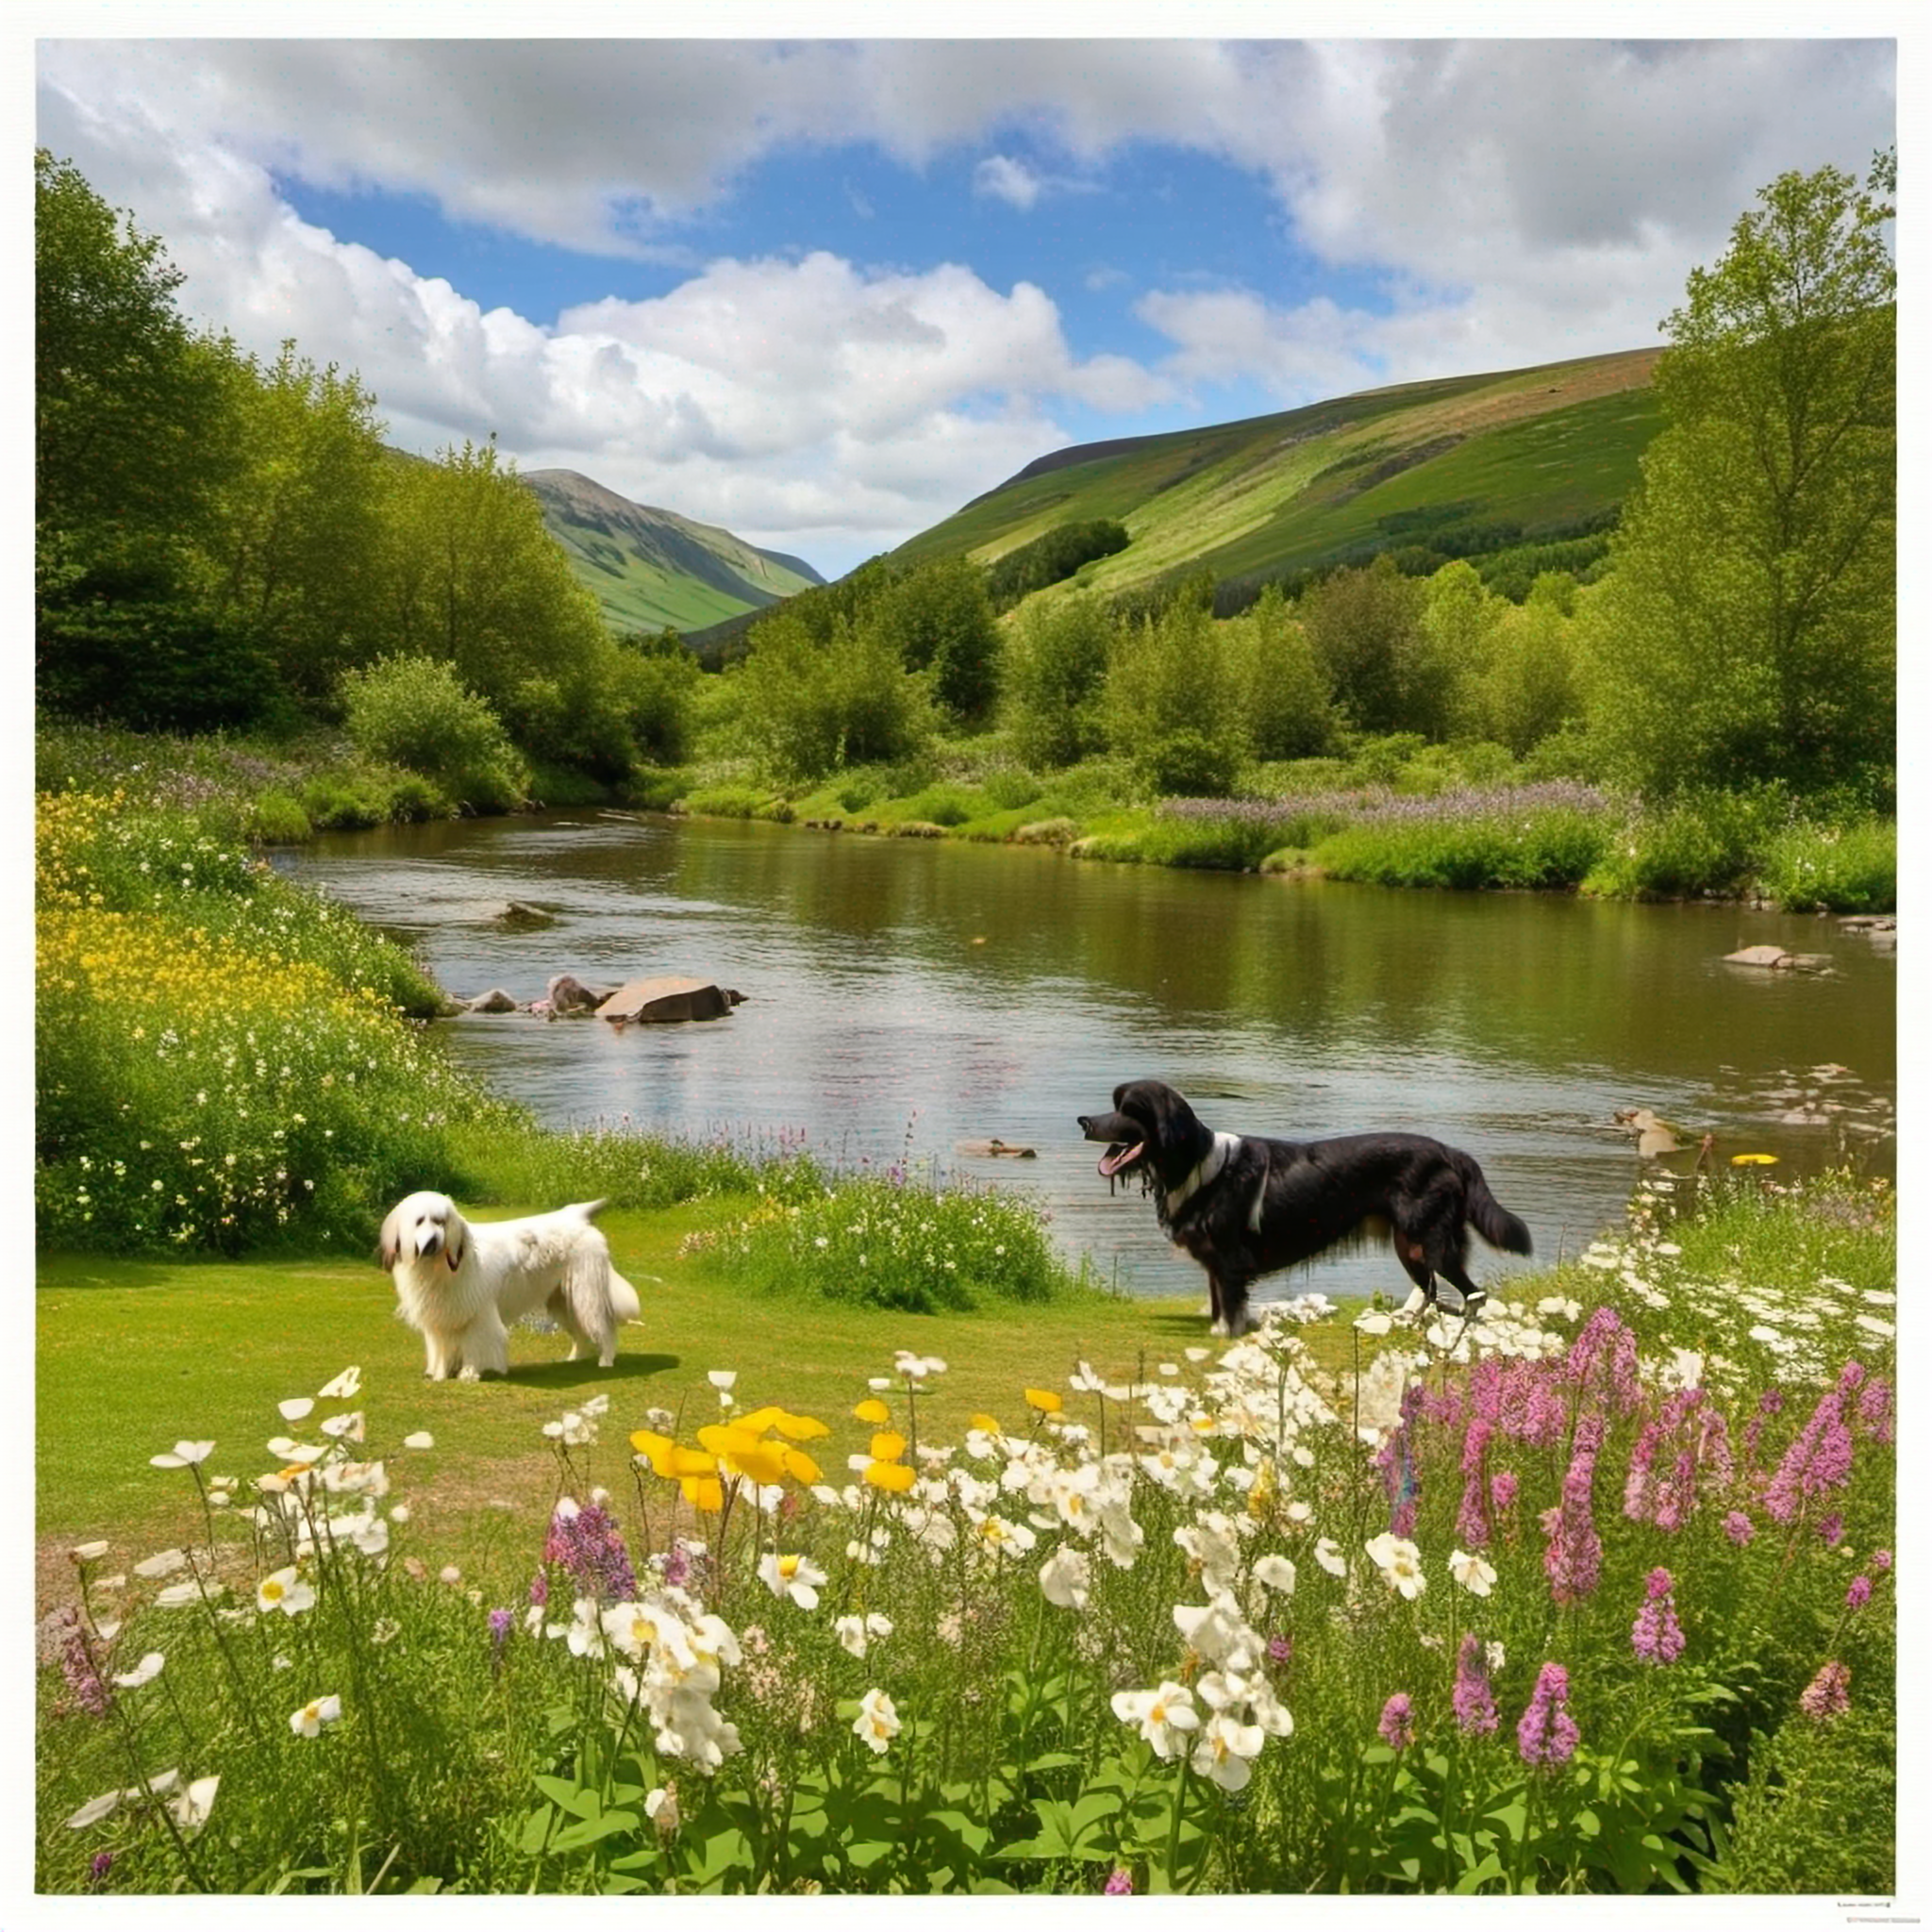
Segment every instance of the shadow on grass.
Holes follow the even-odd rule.
[[[600,1369],[592,1360],[563,1360],[527,1365],[513,1365],[508,1379],[515,1385],[594,1393],[601,1389],[658,1375],[682,1367],[683,1357],[667,1354],[620,1355],[611,1369]]]

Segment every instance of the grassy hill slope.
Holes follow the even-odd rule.
[[[824,581],[810,565],[792,556],[758,549],[720,527],[702,525],[663,509],[637,504],[570,470],[523,472],[522,480],[540,497],[547,525],[563,546],[579,579],[595,592],[609,623],[618,630],[703,629]]]
[[[1524,370],[1403,385],[1232,424],[1054,451],[898,550],[905,562],[963,553],[985,564],[1062,523],[1115,517],[1132,535],[1128,549],[1086,566],[1076,581],[1109,595],[1205,567],[1220,582],[1260,577],[1426,541],[1449,554],[1566,535],[1613,511],[1638,480],[1638,459],[1662,418],[1648,382],[1659,350],[1642,350]]]

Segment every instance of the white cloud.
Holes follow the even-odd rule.
[[[305,353],[360,370],[401,441],[418,448],[494,430],[526,465],[580,467],[616,489],[806,555],[855,557],[905,538],[1066,438],[1054,411],[1140,412],[1190,388],[1209,417],[1216,386],[1254,380],[1286,404],[1373,384],[1641,345],[1758,188],[1786,167],[1861,166],[1891,135],[1895,81],[1890,43],[1814,41],[1215,43],[1205,41],[733,42],[47,41],[40,44],[41,137],[166,242],[193,309],[265,353],[291,335]],[[1152,365],[1071,346],[1054,302],[1024,278],[1003,291],[959,261],[887,272],[819,250],[782,259],[691,259],[684,282],[656,300],[590,302],[544,326],[303,224],[275,192],[276,172],[341,191],[374,187],[431,197],[450,217],[588,252],[664,258],[695,210],[724,208],[749,168],[786,150],[856,142],[919,168],[948,148],[980,149],[975,187],[1024,209],[1062,190],[1093,187],[1129,143],[1170,143],[1254,173],[1271,185],[1291,243],[1351,277],[1329,293],[1280,292],[1281,235],[1257,233],[1249,287],[1206,289],[1138,262],[1108,263],[1169,349]]]
[[[1006,201],[1022,211],[1030,209],[1039,199],[1042,185],[1040,176],[1021,161],[1004,154],[994,154],[981,160],[974,173],[974,182],[975,192]]]

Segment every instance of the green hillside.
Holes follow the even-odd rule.
[[[1075,447],[1045,457],[895,552],[902,562],[963,553],[985,564],[1060,524],[1104,517],[1122,521],[1133,539],[1126,550],[1086,566],[1077,582],[1111,595],[1203,568],[1223,583],[1348,560],[1422,541],[1450,556],[1563,537],[1606,521],[1637,482],[1639,458],[1662,419],[1648,381],[1659,351],[1643,350],[1524,370],[1402,385],[1224,425]]]
[[[697,630],[766,606],[824,581],[810,565],[796,558],[758,549],[720,527],[702,525],[662,509],[633,503],[574,471],[544,470],[524,473],[522,479],[540,499],[547,526],[562,545],[579,580],[595,593],[608,622],[620,631]]]

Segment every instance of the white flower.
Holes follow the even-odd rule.
[[[127,1689],[139,1688],[158,1675],[164,1666],[164,1655],[158,1651],[145,1654],[134,1670],[114,1675],[113,1682],[118,1686]]]
[[[1353,1326],[1362,1333],[1374,1337],[1385,1336],[1391,1331],[1391,1318],[1387,1312],[1372,1311],[1357,1319]]]
[[[118,1788],[90,1800],[65,1820],[65,1825],[71,1829],[82,1829],[96,1823],[109,1815],[120,1804],[124,1794]]]
[[[708,1379],[714,1388],[721,1391],[729,1391],[734,1389],[738,1372],[727,1370],[714,1370],[708,1372]]]
[[[1062,1545],[1049,1557],[1040,1572],[1041,1587],[1048,1601],[1058,1607],[1082,1610],[1086,1607],[1091,1581],[1091,1563],[1085,1553],[1071,1546]]]
[[[183,1567],[187,1560],[184,1552],[177,1548],[169,1548],[133,1565],[134,1574],[145,1578],[155,1578],[170,1574]]]
[[[430,1431],[415,1431],[403,1439],[403,1446],[414,1450],[426,1450],[434,1447],[434,1437]]]
[[[1293,1593],[1296,1581],[1296,1567],[1286,1556],[1272,1553],[1257,1559],[1253,1568],[1254,1578],[1272,1591],[1283,1593]]]
[[[1201,1723],[1190,1690],[1184,1686],[1167,1679],[1152,1690],[1114,1692],[1110,1706],[1121,1722],[1137,1724],[1141,1735],[1161,1759],[1172,1759],[1182,1747],[1182,1733],[1197,1730]]]
[[[1175,1605],[1171,1611],[1174,1624],[1191,1649],[1222,1670],[1243,1673],[1256,1669],[1265,1650],[1261,1637],[1244,1620],[1232,1595],[1215,1594],[1206,1606]]]
[[[159,1468],[175,1468],[193,1466],[206,1459],[215,1446],[213,1441],[182,1441],[176,1443],[173,1452],[149,1457],[151,1465]]]
[[[804,1555],[769,1553],[758,1564],[758,1574],[775,1596],[788,1596],[802,1608],[814,1609],[819,1602],[816,1586],[828,1580],[826,1574]]]
[[[1386,1581],[1408,1601],[1418,1597],[1427,1586],[1422,1571],[1419,1550],[1413,1542],[1385,1532],[1364,1543],[1367,1553],[1382,1571]]]
[[[73,1547],[70,1556],[77,1562],[89,1562],[97,1560],[108,1552],[110,1546],[107,1541],[92,1541]]]
[[[889,1619],[877,1613],[855,1614],[839,1617],[835,1621],[835,1631],[842,1647],[855,1657],[863,1659],[874,1638],[881,1639],[891,1634],[893,1626]]]
[[[1481,1557],[1457,1548],[1452,1554],[1449,1566],[1454,1579],[1472,1593],[1480,1596],[1488,1596],[1497,1579],[1497,1571]]]
[[[875,1688],[868,1690],[860,1701],[858,1716],[852,1728],[855,1734],[863,1740],[874,1752],[883,1755],[903,1727],[891,1699],[884,1690]]]
[[[361,1370],[358,1366],[350,1366],[317,1392],[323,1400],[351,1399],[359,1392]]]
[[[179,1827],[188,1831],[199,1830],[208,1821],[220,1779],[219,1774],[195,1780],[167,1801],[169,1810]]]
[[[362,1411],[351,1411],[327,1418],[321,1424],[322,1432],[333,1440],[361,1442],[364,1439],[364,1419]]]
[[[1333,1576],[1344,1577],[1347,1571],[1346,1558],[1333,1539],[1324,1537],[1318,1540],[1313,1550],[1317,1563]]]
[[[342,1713],[339,1695],[330,1694],[312,1701],[291,1714],[290,1720],[291,1728],[298,1737],[312,1738],[318,1736],[324,1727],[338,1721]]]
[[[295,1566],[289,1566],[260,1580],[257,1588],[257,1607],[263,1612],[278,1610],[291,1617],[313,1606],[316,1600],[312,1587],[300,1577]]]
[[[157,1607],[175,1608],[204,1601],[210,1601],[226,1593],[226,1587],[219,1581],[209,1578],[192,1580],[165,1587],[158,1592],[155,1601]]]
[[[299,1397],[281,1401],[277,1405],[278,1409],[285,1420],[292,1424],[301,1421],[312,1411],[315,1406],[314,1398]]]
[[[1240,1723],[1227,1711],[1217,1711],[1202,1728],[1191,1757],[1193,1770],[1231,1792],[1242,1790],[1250,1780],[1250,1760],[1259,1754],[1266,1738],[1259,1724]]]

